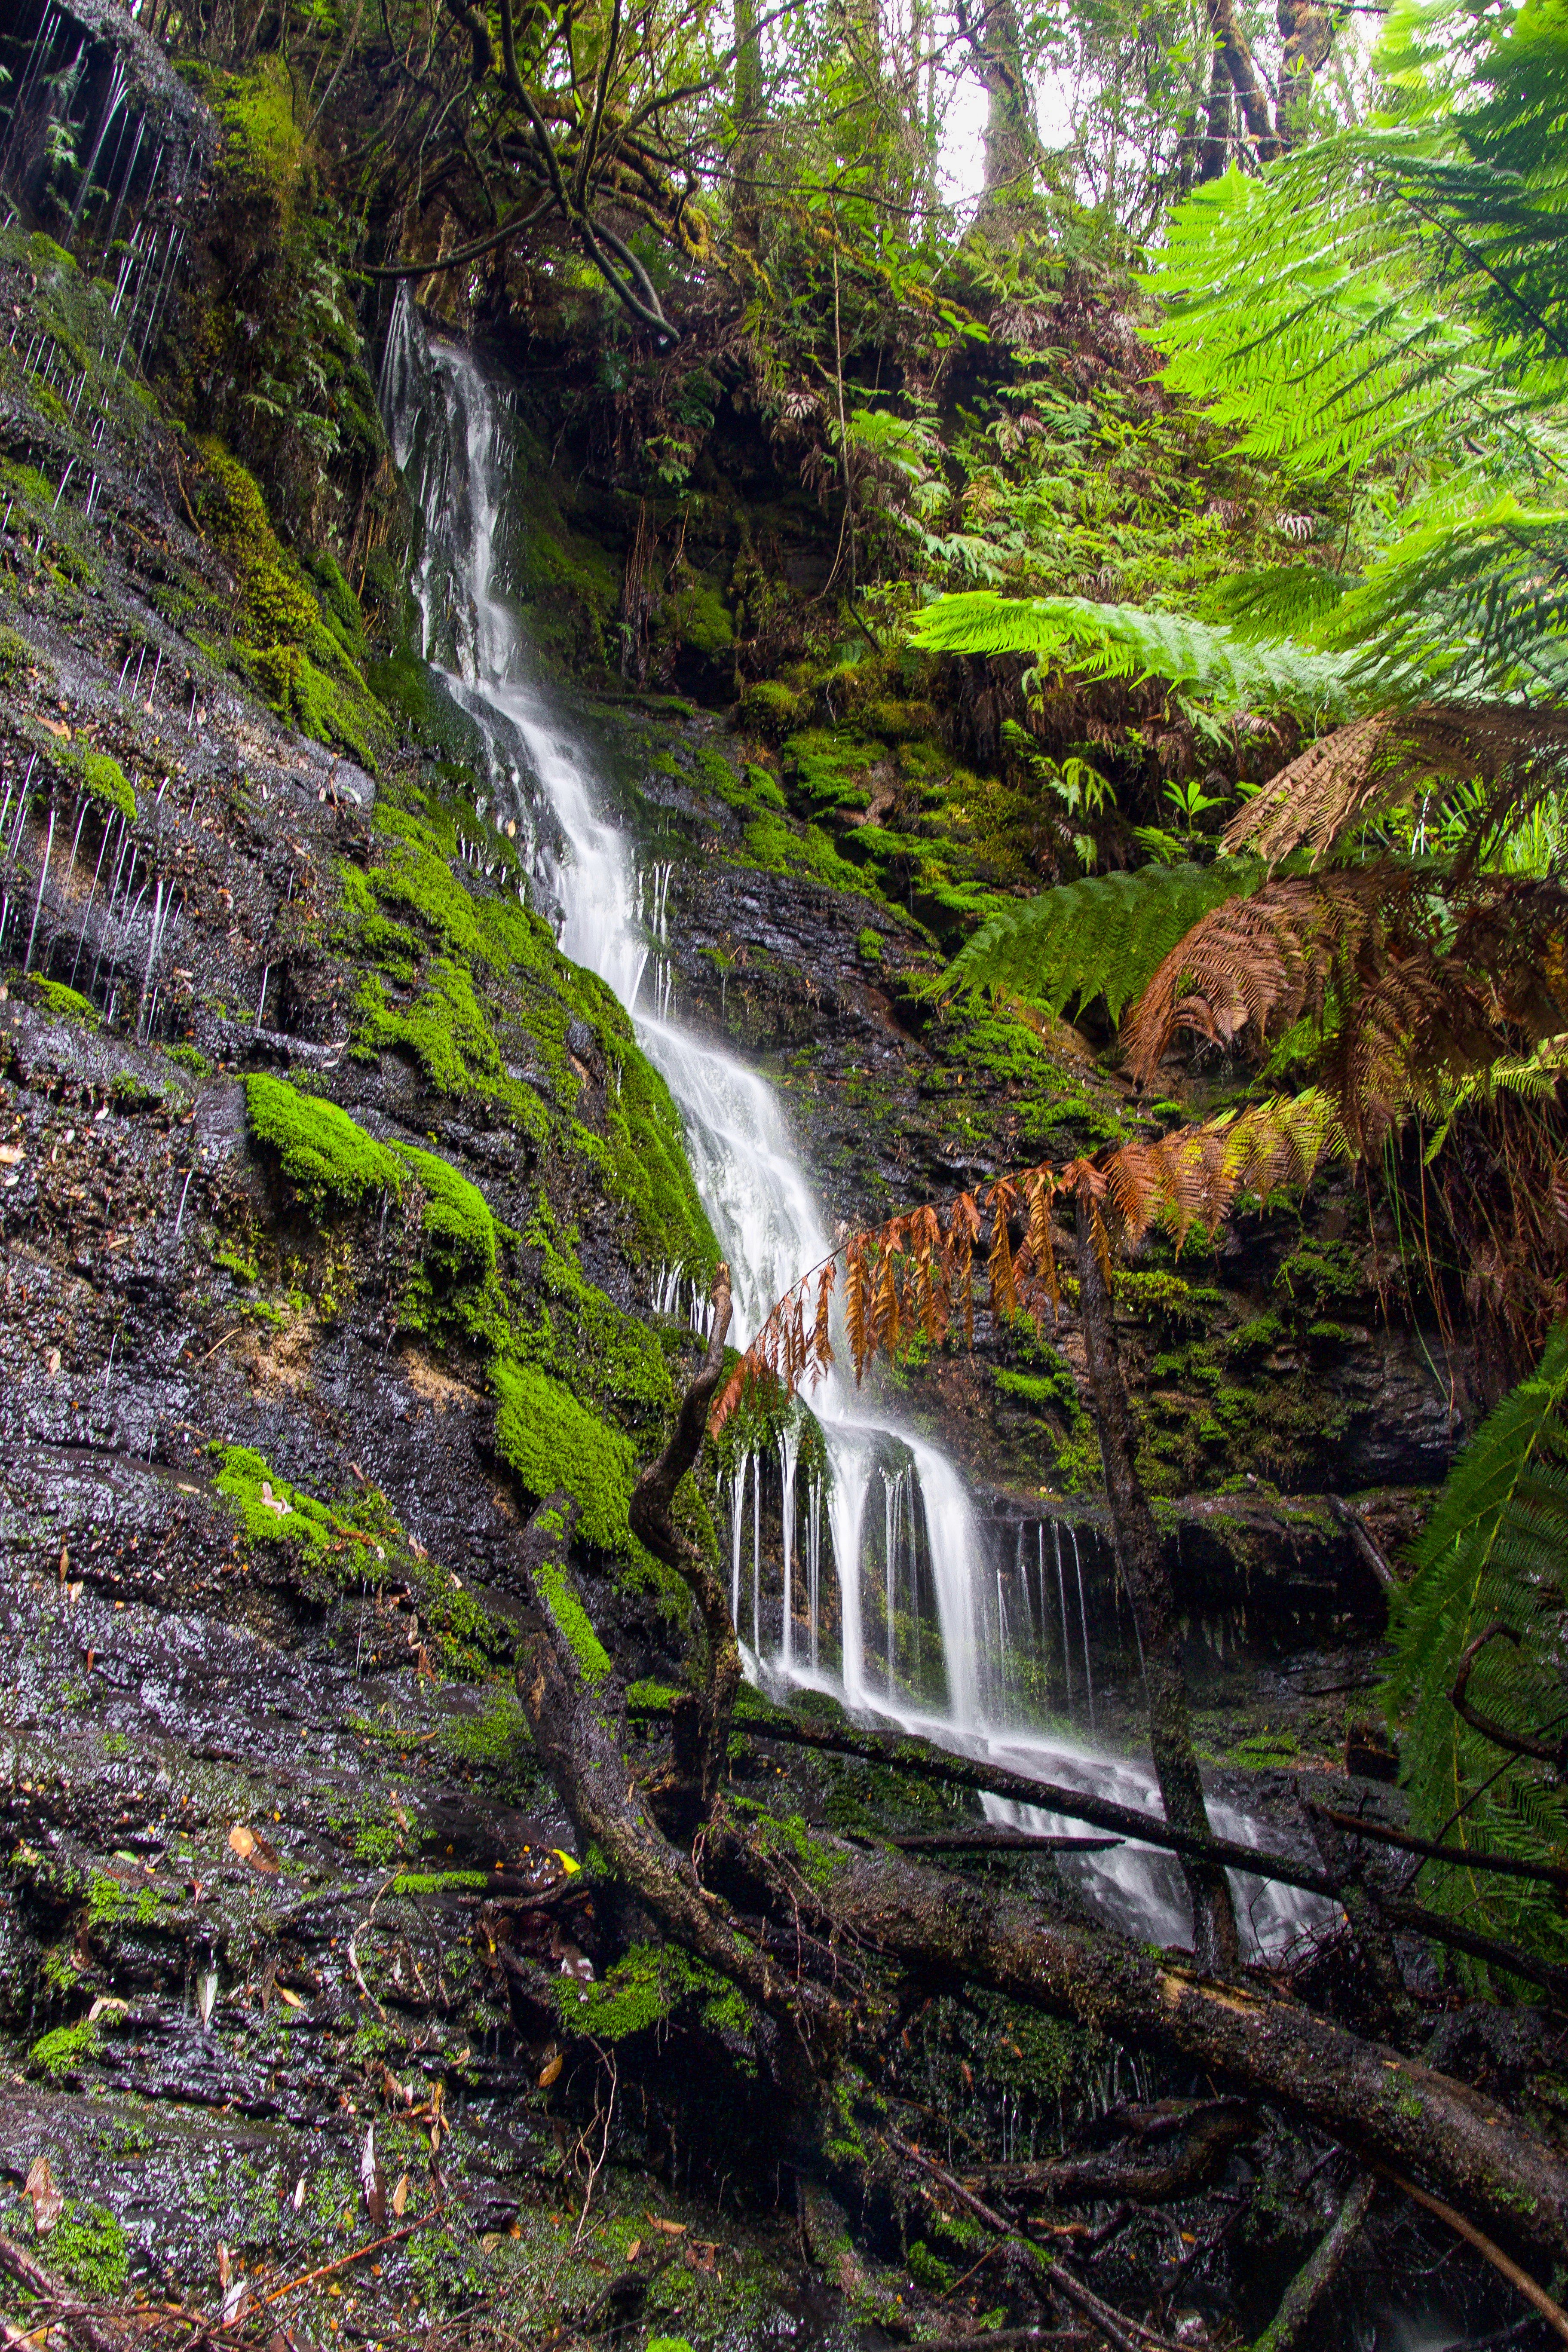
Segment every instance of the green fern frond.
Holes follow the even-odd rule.
[[[1421,1832],[1458,1843],[1542,1859],[1568,1846],[1568,1800],[1546,1768],[1514,1757],[1463,1723],[1448,1698],[1465,1650],[1489,1625],[1503,1622],[1519,1637],[1517,1644],[1496,1642],[1481,1652],[1468,1684],[1472,1706],[1519,1736],[1560,1736],[1568,1726],[1568,1687],[1559,1661],[1564,1567],[1568,1562],[1568,1322],[1554,1329],[1536,1371],[1499,1404],[1456,1463],[1415,1551],[1417,1573],[1397,1601],[1392,1629],[1395,1650],[1383,1695],[1394,1719],[1410,1710],[1405,1738],[1414,1823]],[[1568,1948],[1568,1924],[1526,1884],[1446,1870],[1435,1880],[1428,1898],[1559,1956]]]
[[[1200,919],[1227,898],[1251,895],[1269,871],[1264,860],[1236,857],[1202,867],[1189,862],[1089,877],[1054,888],[994,913],[963,946],[936,985],[941,989],[1004,988],[1058,1016],[1070,1003],[1081,1007],[1102,999],[1113,1020],[1142,988],[1165,956]]]
[[[1568,1067],[1568,1035],[1542,1040],[1532,1055],[1495,1060],[1485,1071],[1463,1079],[1451,1088],[1442,1121],[1423,1154],[1426,1165],[1435,1163],[1447,1140],[1454,1119],[1474,1103],[1486,1100],[1498,1091],[1541,1102],[1554,1097],[1560,1081]]]
[[[1279,638],[1262,642],[1237,631],[1173,614],[1070,597],[1013,598],[979,589],[941,597],[916,618],[910,630],[910,644],[924,652],[974,656],[1026,655],[1042,663],[1058,662],[1089,678],[1159,679],[1178,689],[1202,695],[1225,711],[1284,707],[1321,719],[1346,716],[1351,707],[1345,660]]]
[[[1312,631],[1336,608],[1351,583],[1340,574],[1318,563],[1304,561],[1229,574],[1216,583],[1208,597],[1209,616],[1243,636],[1265,639]]]

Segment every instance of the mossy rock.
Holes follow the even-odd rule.
[[[367,1196],[384,1192],[400,1194],[405,1181],[403,1165],[389,1149],[376,1142],[341,1107],[300,1093],[286,1082],[259,1074],[246,1080],[247,1117],[252,1138],[275,1152],[283,1173],[305,1200],[319,1209],[333,1200],[356,1208]]]
[[[769,742],[779,743],[802,725],[809,709],[805,698],[777,680],[763,680],[749,686],[741,696],[736,709],[736,722],[742,731]]]
[[[27,985],[39,1007],[57,1018],[68,1020],[94,1028],[100,1026],[100,1014],[89,1000],[68,985],[43,978],[34,978]]]
[[[533,1366],[503,1361],[492,1367],[491,1379],[499,1401],[496,1423],[496,1444],[528,1494],[537,1501],[563,1488],[578,1503],[580,1533],[586,1541],[605,1552],[626,1554],[635,1548],[627,1519],[636,1467],[635,1448],[623,1433],[584,1406],[565,1385]]]
[[[89,796],[104,806],[118,811],[131,823],[137,817],[137,802],[134,789],[117,761],[106,753],[89,751],[83,761],[83,786]]]

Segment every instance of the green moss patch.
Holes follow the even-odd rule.
[[[83,761],[83,784],[88,794],[101,804],[118,811],[130,822],[134,822],[137,814],[137,803],[134,789],[117,761],[106,753],[89,751]]]
[[[577,1501],[580,1530],[587,1541],[608,1552],[625,1552],[631,1544],[627,1516],[637,1459],[629,1439],[584,1406],[563,1383],[530,1364],[500,1363],[491,1369],[498,1402],[496,1444],[529,1494],[537,1500],[563,1487]]]
[[[404,1181],[404,1168],[394,1153],[370,1137],[347,1112],[329,1101],[302,1094],[286,1082],[259,1074],[247,1079],[247,1109],[252,1138],[275,1152],[283,1173],[306,1201],[318,1209],[333,1201],[357,1207],[368,1197],[384,1192],[400,1194]]]

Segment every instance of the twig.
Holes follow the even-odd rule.
[[[0,2235],[0,2267],[28,2291],[57,2310],[61,2324],[92,2352],[121,2352],[121,2338],[103,2327],[68,2295],[61,2287],[21,2246]]]
[[[240,1325],[223,1336],[218,1342],[197,1360],[198,1365],[205,1362],[232,1339],[243,1334],[245,1327]]]
[[[1568,2317],[1559,2305],[1494,2242],[1457,2210],[1386,2167],[1378,2164],[1374,2168],[1424,2209],[1440,2220],[1474,2248],[1519,2290],[1563,2341],[1568,2342]]]
[[[1119,2352],[1143,2352],[1143,2346],[1163,2346],[1167,2341],[1153,2331],[1115,2311],[1079,2280],[1061,2260],[1001,2217],[971,2192],[956,2178],[899,2136],[890,2126],[883,2126],[883,2137],[889,2147],[939,2180],[945,2189],[987,2227],[1002,2238],[1013,2242],[1026,2252],[1045,2284],[1078,2308]]]
[[[600,2058],[608,2065],[610,2079],[609,2095],[605,2110],[600,2152],[596,2160],[589,2154],[589,2168],[584,2204],[573,2240],[574,2252],[580,2247],[597,2179],[606,2162],[618,2081],[617,2064],[613,2053],[607,2054],[595,2043]],[[595,2114],[577,2142],[578,2150],[584,2147],[600,2113],[595,2088]]]
[[[261,2296],[258,2300],[263,2305],[270,2305],[291,2293],[318,2282],[356,2263],[369,2254],[407,2239],[422,2225],[419,2221],[415,2221],[296,2278]]]

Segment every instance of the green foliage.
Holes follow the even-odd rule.
[[[239,576],[240,598],[232,653],[233,664],[254,683],[272,709],[300,730],[374,766],[386,736],[385,718],[345,644],[343,629],[329,627],[314,591],[281,549],[258,486],[245,467],[213,439],[201,445],[206,471],[202,494],[202,518]]]
[[[1225,858],[1205,868],[1187,863],[1088,877],[999,908],[961,950],[937,985],[1010,990],[1057,1014],[1074,1003],[1081,1007],[1101,998],[1114,1020],[1141,990],[1163,959],[1199,919],[1227,899],[1250,895],[1267,877],[1261,861]]]
[[[1221,711],[1285,708],[1318,721],[1350,714],[1347,666],[1342,659],[1280,641],[1262,645],[1232,630],[1183,616],[1071,597],[1015,598],[979,589],[942,597],[920,614],[910,628],[910,642],[927,653],[981,655],[1023,654],[1070,668],[1089,678],[1157,678],[1209,700]]]
[[[52,2084],[60,2084],[79,2074],[96,2051],[100,2037],[100,2026],[84,2021],[73,2026],[57,2028],[42,2035],[30,2048],[27,2058],[28,2069]]]
[[[1568,1844],[1568,1811],[1556,1773],[1544,1762],[1519,1757],[1463,1722],[1448,1698],[1466,1649],[1492,1625],[1506,1626],[1511,1638],[1492,1641],[1480,1652],[1468,1680],[1468,1706],[1513,1737],[1556,1745],[1568,1717],[1560,1652],[1563,1562],[1568,1558],[1568,1327],[1555,1329],[1537,1367],[1492,1412],[1455,1465],[1415,1549],[1417,1574],[1398,1598],[1393,1622],[1394,1653],[1384,1693],[1392,1717],[1409,1717],[1405,1743],[1414,1824],[1425,1836],[1539,1860],[1558,1858]],[[1546,1888],[1484,1873],[1466,1877],[1443,1869],[1428,1885],[1427,1899],[1479,1925],[1564,1957],[1568,1939],[1560,1907]]]
[[[1568,506],[1562,490],[1568,341],[1563,331],[1568,240],[1560,159],[1563,92],[1568,85],[1568,28],[1556,0],[1527,0],[1504,16],[1472,15],[1437,89],[1405,58],[1396,110],[1300,149],[1258,180],[1234,173],[1196,193],[1173,218],[1159,267],[1167,383],[1241,430],[1247,452],[1289,464],[1309,505],[1352,501],[1342,542],[1362,557],[1310,635],[1379,693],[1560,696],[1568,678]]]

